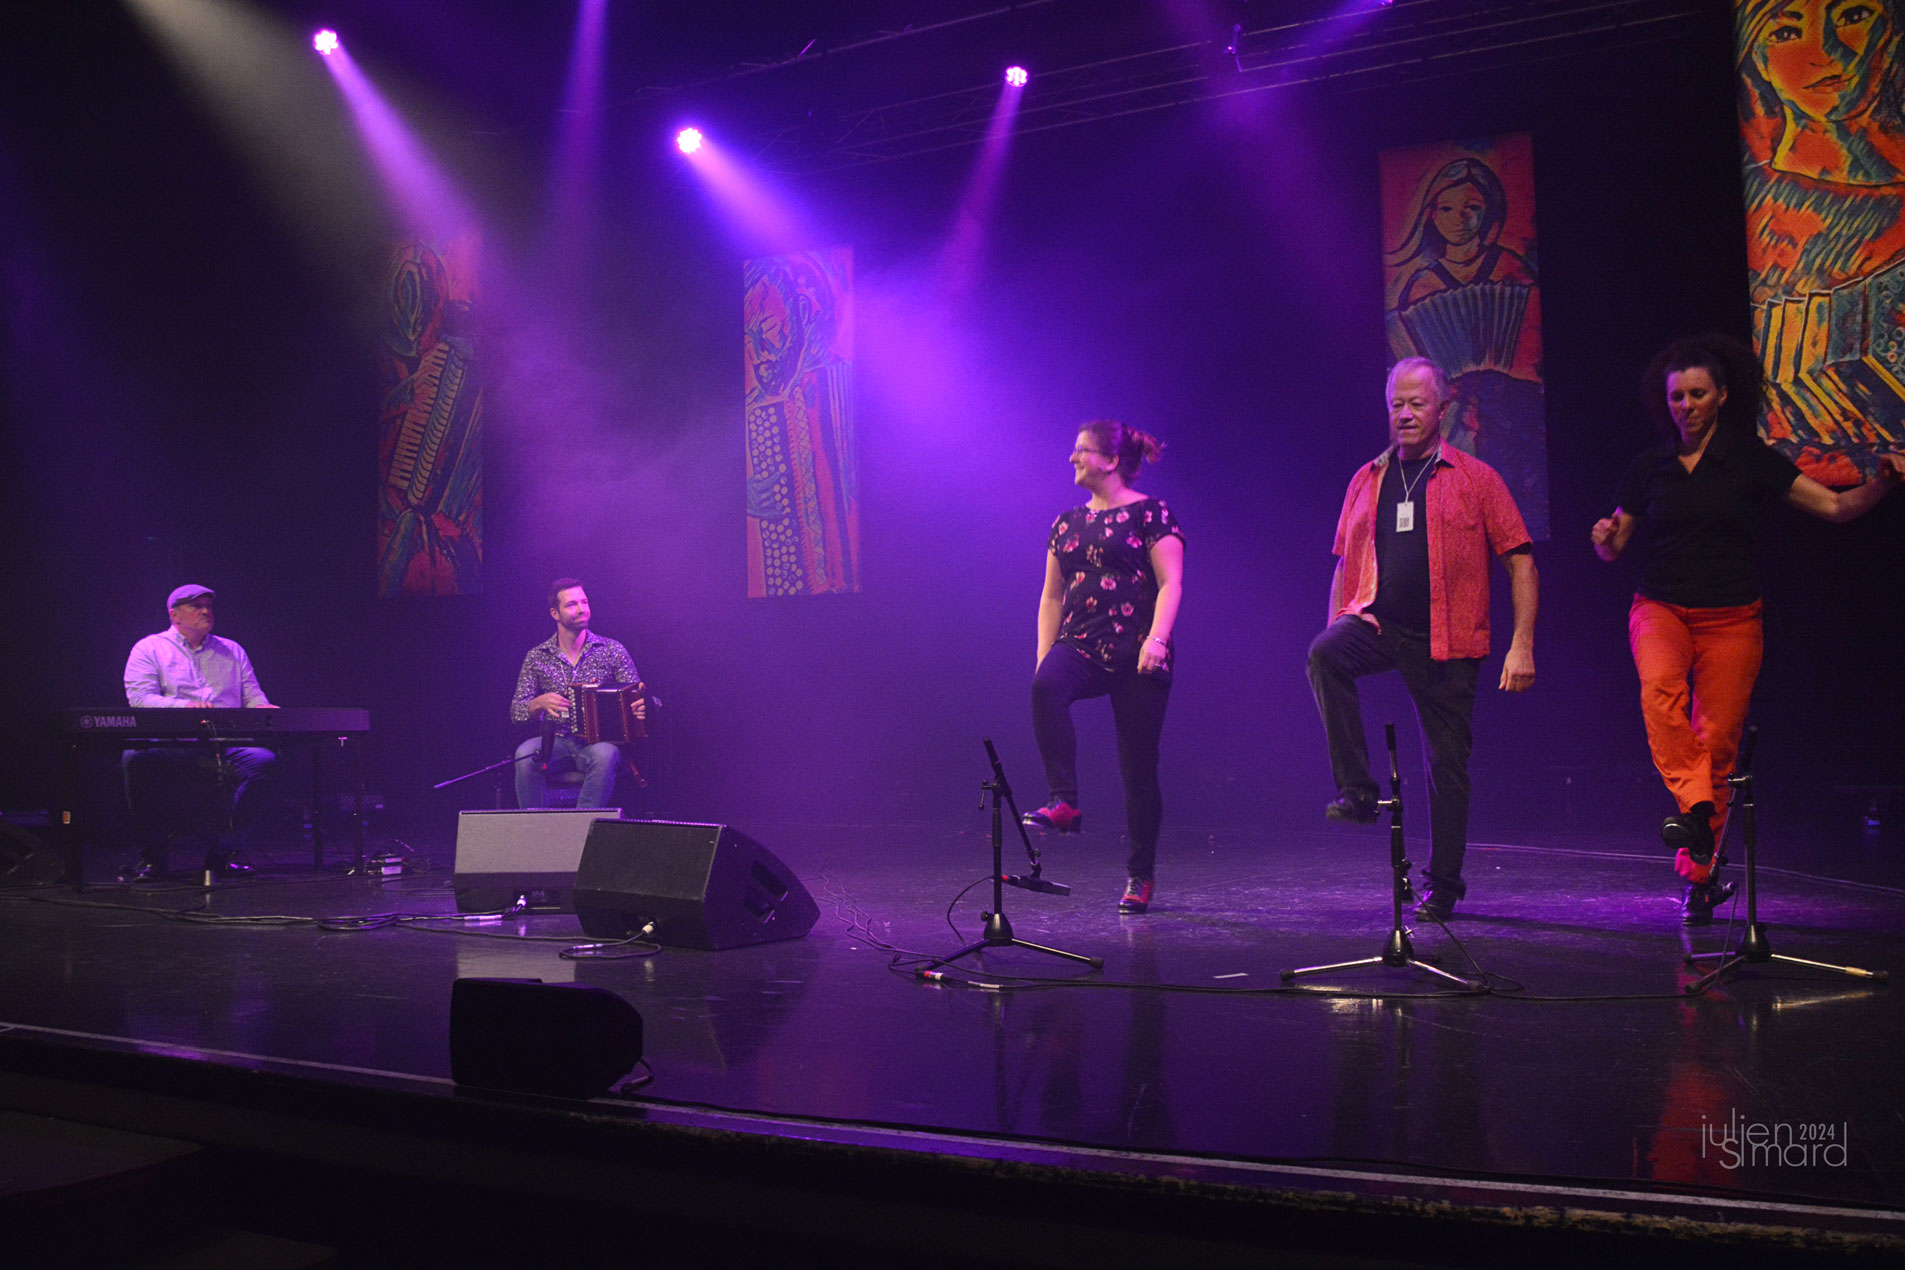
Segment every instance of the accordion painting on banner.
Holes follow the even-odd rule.
[[[1876,474],[1880,455],[1905,443],[1905,60],[1899,55],[1905,4],[1890,0],[1851,4],[1812,0],[1736,0],[1734,12],[1753,333],[1768,381],[1762,436],[1814,478],[1831,485],[1852,485]]]
[[[1450,378],[1452,399],[1442,421],[1445,441],[1493,466],[1505,480],[1534,539],[1550,536],[1545,401],[1531,137],[1523,132],[1484,140],[1391,149],[1379,154],[1385,258],[1385,309],[1391,362],[1418,355],[1434,361]]]
[[[380,352],[379,479],[376,543],[377,595],[383,597],[479,594],[482,589],[482,397],[473,327],[477,301],[478,241],[473,233],[443,242],[405,241],[391,248],[384,275],[384,329]]]
[[[856,592],[860,589],[859,492],[852,391],[853,329],[851,248],[838,247],[747,261],[744,265],[744,400],[748,595],[766,597]]]

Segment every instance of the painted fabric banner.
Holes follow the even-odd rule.
[[[377,595],[382,598],[482,593],[482,400],[473,327],[479,243],[473,234],[440,244],[412,241],[396,244],[388,258],[384,280],[387,315],[381,351],[377,539]]]
[[[1392,149],[1379,154],[1385,261],[1385,309],[1391,362],[1412,356],[1428,357],[1451,379],[1452,401],[1442,423],[1445,441],[1493,466],[1504,478],[1535,540],[1550,536],[1544,381],[1531,136],[1512,134],[1486,140]]]
[[[1753,332],[1768,380],[1768,402],[1761,429],[1767,441],[1816,479],[1836,485],[1854,484],[1876,473],[1879,455],[1905,441],[1905,72],[1898,55],[1904,8],[1899,0],[1736,0],[1734,8]]]
[[[751,598],[859,591],[860,587],[858,468],[852,405],[852,249],[842,247],[747,261],[744,265],[744,390],[748,593]]]

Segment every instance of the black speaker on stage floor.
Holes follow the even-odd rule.
[[[647,938],[659,944],[704,949],[723,949],[805,936],[818,918],[818,907],[802,883],[764,846],[729,826],[655,821],[597,820],[589,831],[575,880],[574,906],[584,930],[593,937],[614,939],[633,934],[652,922],[655,929]]]
[[[453,982],[450,1018],[451,1071],[456,1084],[566,1098],[592,1098],[608,1092],[640,1063],[643,1047],[642,1017],[628,1002],[607,989],[569,984],[546,984],[538,980],[459,978]]]

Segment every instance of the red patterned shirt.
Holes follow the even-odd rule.
[[[1523,520],[1502,478],[1486,463],[1444,444],[1428,479],[1424,497],[1430,580],[1430,654],[1435,661],[1485,657],[1489,651],[1489,559],[1531,545]],[[1392,448],[1365,465],[1352,477],[1339,519],[1333,550],[1344,561],[1340,605],[1332,620],[1345,614],[1365,615],[1377,594],[1376,520],[1382,476],[1394,453]]]

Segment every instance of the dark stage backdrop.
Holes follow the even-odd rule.
[[[549,633],[544,588],[558,574],[587,580],[599,629],[628,643],[670,720],[645,812],[700,820],[978,823],[981,737],[995,738],[1025,805],[1042,801],[1028,702],[1044,532],[1075,492],[1065,459],[1079,421],[1109,414],[1159,434],[1170,448],[1141,484],[1173,503],[1189,544],[1177,683],[1165,735],[1166,854],[1219,846],[1229,826],[1315,823],[1331,789],[1301,662],[1325,609],[1331,530],[1349,474],[1384,444],[1378,150],[1460,138],[1531,132],[1540,200],[1552,539],[1536,549],[1543,582],[1536,690],[1516,699],[1487,688],[1477,714],[1475,839],[1537,830],[1559,812],[1641,842],[1668,807],[1647,764],[1624,635],[1628,577],[1595,562],[1585,540],[1644,433],[1634,383],[1655,347],[1689,330],[1748,328],[1729,31],[1721,3],[1706,41],[1547,64],[1488,83],[1440,81],[1394,93],[1268,95],[1020,138],[1004,181],[979,283],[954,302],[929,288],[971,155],[942,154],[799,184],[816,242],[853,247],[863,556],[860,593],[748,602],[740,492],[739,262],[786,247],[731,236],[698,188],[625,118],[607,142],[614,166],[558,286],[535,269],[541,159],[528,132],[451,126],[460,178],[495,219],[486,238],[484,593],[387,602],[373,594],[377,283],[386,226],[366,214],[361,253],[303,237],[135,30],[104,18],[49,52],[8,47],[0,88],[0,232],[5,327],[0,507],[7,562],[0,640],[11,710],[0,743],[0,805],[44,805],[54,771],[42,728],[57,707],[117,701],[124,650],[163,622],[162,595],[182,580],[218,588],[220,630],[246,644],[274,701],[373,709],[372,773],[399,826],[447,839],[456,807],[488,805],[488,786],[432,795],[429,783],[509,753],[506,704],[522,652]],[[1905,676],[1896,652],[1905,498],[1841,530],[1775,511],[1767,532],[1768,661],[1759,697],[1768,798],[1833,805],[1835,785],[1899,778]],[[1107,830],[1120,820],[1107,708],[1081,705],[1086,803]],[[1398,688],[1369,692],[1372,718],[1412,719]],[[1412,723],[1404,728],[1405,772],[1420,786]],[[1506,644],[1506,587],[1497,586],[1497,649]],[[1580,84],[1622,85],[1585,104]]]

